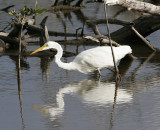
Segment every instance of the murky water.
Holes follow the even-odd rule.
[[[118,88],[116,85],[113,74],[109,71],[104,69],[102,71],[102,77],[100,81],[95,78],[95,74],[86,75],[73,71],[67,71],[57,67],[52,58],[44,57],[32,57],[24,59],[22,64],[21,97],[18,93],[17,72],[17,57],[12,55],[1,55],[0,60],[0,129],[5,130],[12,130],[10,129],[19,130],[129,130],[159,130],[160,126],[160,95],[159,97],[160,89],[160,53],[158,52],[154,53],[137,50],[133,53],[138,57],[136,60],[129,62],[121,63],[119,68],[122,75],[122,81]],[[89,8],[81,10],[86,11],[85,16],[95,19],[96,18],[104,18],[103,14],[103,10],[99,4],[95,9],[95,4],[91,4]],[[55,14],[48,13],[44,15],[49,15],[47,26],[52,30],[64,30],[63,26]],[[75,31],[76,28],[82,26],[82,24],[77,18],[75,14],[71,12],[72,22],[61,14],[62,17],[66,20],[66,24],[69,32]],[[2,0],[0,6],[1,7],[9,5],[16,4],[16,7],[22,7],[26,3],[31,6],[34,6],[33,2],[29,0],[27,1],[15,0],[17,1]],[[157,31],[147,37],[156,48],[160,49],[159,45],[160,37],[160,31]],[[0,27],[2,30],[9,18],[11,17],[0,11],[1,20],[0,18]],[[125,12],[119,16],[121,19],[130,20],[135,18],[134,14],[130,12]],[[40,7],[48,7],[53,2],[49,0],[47,1],[38,1]],[[73,61],[74,57],[69,57],[61,59],[65,62]],[[74,52],[76,47],[67,45],[67,50]],[[86,46],[80,46],[79,51],[92,47]],[[114,8],[110,15],[114,15],[119,8]],[[65,39],[62,37],[51,37],[51,40],[58,39]],[[37,48],[37,46],[31,46],[27,49],[33,50]],[[120,27],[112,26],[111,30],[113,31]],[[86,29],[86,33],[92,33],[91,29]],[[100,28],[104,28],[106,26],[101,24]],[[101,31],[105,33],[106,29]],[[95,12],[92,15],[91,12]]]

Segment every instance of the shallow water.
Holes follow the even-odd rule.
[[[96,80],[96,75],[93,73],[86,75],[73,71],[68,71],[57,67],[52,58],[44,57],[31,57],[24,59],[22,64],[21,81],[21,95],[18,94],[17,71],[17,56],[2,55],[0,58],[0,113],[0,128],[3,130],[8,130],[12,129],[19,130],[96,130],[128,130],[126,129],[135,130],[159,130],[160,126],[159,121],[160,123],[160,82],[159,84],[160,76],[160,53],[158,52],[154,53],[142,51],[137,49],[132,53],[139,58],[130,62],[120,63],[119,68],[122,76],[122,80],[118,88],[116,85],[114,76],[110,71],[103,69],[102,72],[102,77],[100,81]],[[49,17],[47,25],[50,29],[59,30],[63,31],[63,27],[57,18],[55,14],[48,13]],[[91,18],[103,18],[102,9],[97,7],[95,10],[93,7],[96,5],[92,4],[90,8],[86,9],[88,11],[85,15]],[[160,49],[159,45],[160,37],[160,31],[157,31],[147,37],[153,44],[156,48]],[[77,20],[76,16],[72,13],[73,24],[67,19],[68,32],[72,31],[83,24]],[[0,2],[8,5],[20,3],[15,7],[23,7],[23,4],[27,2],[28,4],[33,6],[32,1],[23,1],[17,0],[13,2],[4,0]],[[10,17],[1,12],[0,16],[4,18],[0,20],[1,23],[0,28],[2,29],[6,24],[6,22]],[[130,20],[135,18],[135,16],[128,15],[134,13],[127,12],[119,16],[121,19]],[[47,7],[51,4],[51,0],[47,0],[44,5],[43,1],[39,1],[40,7]],[[61,59],[65,62],[73,61],[74,57],[69,57]],[[74,52],[76,47],[67,45],[67,50]],[[88,46],[80,46],[79,50],[81,51],[92,47]],[[37,48],[37,46],[31,46],[27,49],[33,50]],[[60,37],[51,37],[51,39],[64,39]],[[113,31],[119,27],[112,26],[111,29]],[[92,31],[86,28],[86,33],[90,33]],[[115,12],[119,8],[115,8],[113,12],[110,15]],[[91,14],[92,10],[94,12],[93,17]],[[99,13],[95,13],[97,9]]]

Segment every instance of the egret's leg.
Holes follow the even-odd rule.
[[[101,76],[101,73],[99,67],[97,70],[99,75]]]
[[[98,72],[98,76],[100,80],[101,77],[101,73],[99,68],[97,70]]]

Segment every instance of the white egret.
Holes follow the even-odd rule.
[[[73,61],[69,63],[65,63],[61,61],[61,59],[63,52],[61,45],[56,42],[52,41],[46,42],[43,46],[31,53],[31,55],[40,51],[50,49],[54,50],[53,49],[57,51],[57,53],[55,56],[55,63],[61,68],[69,70],[76,70],[82,73],[88,74],[86,73],[90,72],[94,72],[92,71],[98,70],[98,71],[100,75],[100,69],[109,67],[114,66],[111,49],[110,46],[100,46],[90,49],[84,51],[77,55]],[[132,52],[132,50],[130,46],[126,45],[122,46],[116,47],[113,47],[115,57],[115,61],[117,62],[125,56],[125,55],[133,53]]]

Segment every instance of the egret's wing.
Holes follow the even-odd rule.
[[[100,69],[106,67],[114,66],[112,54],[111,49],[109,46],[102,46],[104,47],[100,46],[102,47],[98,47],[81,52],[75,59],[73,62],[74,63],[76,67],[79,71],[84,73],[91,72],[96,69]],[[113,48],[115,59],[116,62],[123,58],[126,54],[131,53],[132,50],[131,49],[129,46],[121,46],[119,47],[113,47]]]
[[[113,61],[111,51],[112,50],[108,47],[99,47],[95,48],[84,51],[78,55],[74,61],[75,62],[82,65],[90,67],[99,68],[105,67],[109,65],[109,66],[112,65],[113,65]]]

